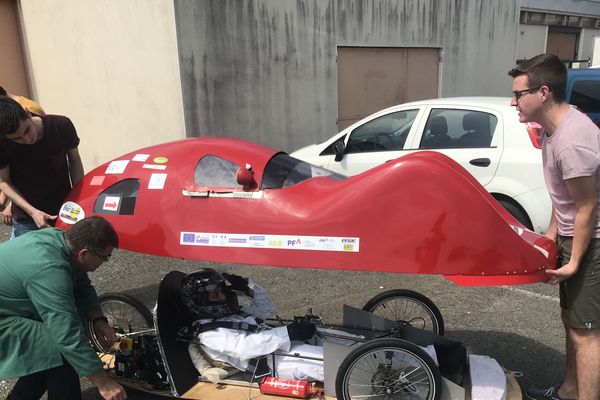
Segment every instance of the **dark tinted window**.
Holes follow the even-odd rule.
[[[482,148],[490,146],[497,123],[497,118],[492,114],[476,111],[457,109],[433,109],[430,114],[422,136],[419,149],[469,148]]]
[[[583,113],[600,113],[600,81],[577,81],[574,85],[570,103],[578,107]]]
[[[261,189],[274,189],[285,188],[299,183],[307,179],[320,176],[329,176],[335,179],[346,179],[342,176],[333,172],[297,159],[283,153],[279,153],[271,159],[266,166],[264,171]]]
[[[410,130],[419,110],[408,110],[388,114],[370,121],[356,128],[351,133],[346,148],[346,153],[353,153],[402,150],[403,149]]]
[[[129,179],[125,179],[114,184],[101,193],[96,200],[94,205],[93,212],[97,214],[108,214],[129,215],[133,215],[135,210],[136,202],[140,185],[139,180],[131,178]]]

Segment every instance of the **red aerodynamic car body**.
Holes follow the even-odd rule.
[[[293,158],[274,149],[242,140],[218,138],[194,138],[149,147],[124,155],[89,172],[70,193],[60,211],[57,226],[64,229],[84,217],[97,214],[110,221],[120,235],[120,248],[155,255],[202,260],[279,266],[443,275],[460,285],[524,284],[546,280],[545,268],[555,268],[556,253],[553,241],[526,229],[500,206],[476,180],[454,161],[439,153],[422,152],[394,160],[353,177],[346,178]]]

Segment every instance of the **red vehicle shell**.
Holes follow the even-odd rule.
[[[432,152],[420,152],[391,161],[357,176],[341,179],[270,148],[242,140],[218,138],[194,138],[149,147],[124,155],[89,172],[69,194],[60,212],[57,227],[64,229],[84,216],[99,215],[110,221],[119,234],[121,248],[143,253],[180,258],[278,266],[425,274],[440,274],[461,285],[489,285],[533,283],[546,280],[545,268],[555,268],[556,250],[552,241],[525,228],[498,204],[494,198],[464,169],[446,156]]]

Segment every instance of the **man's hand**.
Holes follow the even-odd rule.
[[[547,269],[545,273],[551,276],[546,282],[550,284],[556,284],[565,280],[569,278],[575,274],[578,270],[578,263],[570,262],[555,270]]]
[[[4,224],[8,226],[12,226],[13,225],[12,214],[12,202],[8,202],[8,203],[2,212],[2,219]]]
[[[231,284],[230,287],[233,290],[241,291],[243,292],[247,292],[249,288],[248,285],[248,279],[237,275],[225,273],[221,275]]]
[[[107,324],[104,320],[97,320],[94,324],[94,330],[98,339],[101,343],[104,348],[110,348],[115,343],[117,339],[116,334],[113,328]]]
[[[122,386],[118,383],[109,377],[103,369],[91,375],[87,378],[96,386],[102,397],[106,400],[123,400],[127,399],[127,394]]]
[[[38,210],[36,210],[31,216],[35,223],[38,228],[50,227],[48,221],[53,221],[57,219],[57,216],[52,216],[42,211]]]

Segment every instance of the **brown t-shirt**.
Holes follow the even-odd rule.
[[[0,168],[10,166],[10,177],[13,184],[21,193],[26,200],[34,207],[51,215],[56,215],[71,187],[70,177],[66,155],[67,150],[77,148],[80,140],[70,119],[64,116],[51,115],[41,117],[44,130],[41,140],[31,145],[22,144],[6,139],[0,141]],[[12,212],[13,218],[20,220],[31,218],[21,209],[13,205]]]

